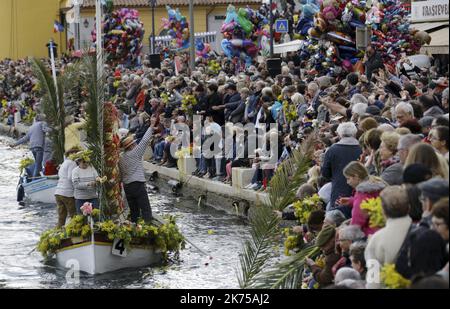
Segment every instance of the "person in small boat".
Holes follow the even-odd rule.
[[[80,151],[76,146],[65,153],[65,160],[61,165],[58,172],[58,183],[55,192],[55,197],[57,206],[58,214],[58,219],[57,228],[64,226],[66,221],[67,217],[72,218],[76,213],[75,201],[74,194],[74,187],[72,181],[72,172],[77,166],[76,162],[72,160],[71,154],[72,155]]]
[[[29,129],[26,135],[19,139],[17,142],[10,144],[10,147],[13,148],[19,145],[29,142],[30,144],[29,146],[34,158],[34,169],[32,175],[33,179],[34,178],[40,177],[41,170],[42,171],[45,141],[45,133],[51,130],[47,125],[44,119],[46,117],[42,114],[38,114],[35,118],[33,125]]]
[[[152,218],[152,212],[145,185],[146,181],[144,173],[143,158],[146,148],[147,148],[153,134],[153,129],[149,127],[138,145],[132,135],[121,139],[121,148],[124,150],[120,157],[119,164],[122,179],[126,196],[130,209],[131,221],[136,223],[140,215],[146,222],[150,222]]]
[[[75,161],[77,162],[78,166],[73,169],[72,174],[72,181],[74,188],[74,193],[76,210],[78,214],[81,214],[81,208],[83,204],[87,202],[92,203],[93,208],[98,208],[99,202],[97,193],[96,182],[98,178],[98,173],[95,169],[90,163],[91,161],[88,155],[86,155],[86,151],[76,153],[76,157]]]

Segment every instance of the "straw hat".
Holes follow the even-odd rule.
[[[135,143],[134,136],[132,135],[127,137],[126,137],[121,140],[121,142],[120,146],[125,150],[126,150]]]

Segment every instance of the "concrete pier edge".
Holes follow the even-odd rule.
[[[240,217],[248,217],[249,212],[251,212],[251,207],[262,206],[268,203],[268,196],[266,193],[243,189],[216,181],[205,179],[190,175],[186,175],[174,168],[168,168],[160,166],[144,161],[145,174],[149,177],[157,171],[158,178],[147,183],[154,184],[165,191],[189,197],[196,200],[200,204],[212,207]],[[19,123],[15,128],[15,132],[19,136],[27,132],[28,126]],[[7,134],[12,132],[13,127],[9,126],[4,123],[0,123],[0,133]],[[173,192],[171,186],[167,183],[171,180],[175,180],[181,184],[179,192]]]

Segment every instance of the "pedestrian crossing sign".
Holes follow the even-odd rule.
[[[288,33],[289,31],[288,20],[286,19],[277,19],[275,25],[275,31],[278,33]]]

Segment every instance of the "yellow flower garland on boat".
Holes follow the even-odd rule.
[[[140,220],[136,225],[127,221],[119,224],[109,220],[102,222],[96,222],[94,226],[94,232],[105,233],[109,240],[119,239],[123,239],[126,247],[134,240],[142,239],[147,240],[151,243],[166,256],[168,252],[179,252],[179,250],[184,248],[185,242],[183,235],[180,232],[173,217],[169,217],[166,223],[159,226],[150,225]],[[59,228],[51,229],[43,233],[37,246],[37,250],[45,257],[53,255],[60,247],[62,240],[74,237],[89,237],[92,231],[86,216],[78,215],[73,217],[69,223],[64,228]],[[99,218],[99,211],[95,208],[92,213],[93,218]]]

